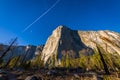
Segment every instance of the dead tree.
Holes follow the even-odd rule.
[[[108,67],[105,61],[101,51],[98,45],[97,46],[97,47],[100,57],[101,60],[104,68],[104,70],[106,74],[110,74]]]
[[[15,38],[8,47],[4,53],[3,51],[3,53],[0,57],[0,59],[4,59],[2,58],[7,54],[8,50],[9,52],[11,48],[17,40],[17,38]]]
[[[3,58],[7,54],[7,52],[9,52],[11,50],[11,52],[12,53],[8,61],[7,62],[2,68],[6,68],[12,59],[14,53],[13,53],[13,49],[15,48],[15,45],[14,45],[17,40],[17,38],[16,38],[10,43],[10,46],[6,50],[5,52],[3,52],[3,54],[0,57],[1,61]],[[14,45],[14,46],[13,46]]]
[[[14,52],[14,50],[16,46],[15,44],[14,46],[12,46],[10,50],[11,52],[11,54],[8,61],[7,62],[4,66],[3,68],[6,68],[9,64],[13,58]]]

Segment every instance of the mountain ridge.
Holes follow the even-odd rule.
[[[44,46],[45,45],[37,46],[30,45],[24,46],[18,45],[14,46],[14,44],[4,57],[3,59],[6,61],[10,59],[9,58],[12,56],[10,55],[14,55],[11,57],[21,56],[25,56],[25,54],[26,54],[28,49],[29,49],[28,54],[29,55],[27,55],[25,60],[27,60],[34,59],[32,58],[40,54],[41,53]],[[0,44],[0,56],[6,51],[9,46],[9,45]]]
[[[87,55],[90,55],[94,53],[93,49],[97,49],[96,44],[100,44],[101,47],[106,51],[106,50],[110,53],[120,53],[120,39],[119,41],[120,37],[120,34],[113,31],[106,30],[92,31],[85,31],[77,30],[73,30],[65,26],[61,26],[63,25],[59,26],[54,30],[53,31],[50,37],[48,37],[48,38],[42,52],[43,57],[45,57],[44,59],[45,63],[49,61],[53,55],[54,53],[54,55],[58,55],[58,61],[55,62],[59,64],[60,64],[60,61],[63,55],[66,53],[70,54],[70,56],[74,55],[74,57],[79,56],[79,53],[83,53]]]

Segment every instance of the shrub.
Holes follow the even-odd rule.
[[[34,67],[38,67],[39,68],[44,66],[44,62],[41,58],[41,55],[39,55],[35,57],[31,62],[31,66]]]

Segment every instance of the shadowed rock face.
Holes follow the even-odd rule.
[[[58,52],[58,58],[61,58],[61,56],[65,56],[67,53],[70,57],[74,58],[79,57],[79,51],[84,50],[82,49],[88,50],[86,49],[90,49],[91,53],[92,51],[91,50],[93,49],[91,49],[85,45],[84,44],[81,40],[81,38],[79,36],[78,31],[74,31],[66,27],[61,26],[60,29],[61,27],[61,34],[58,45],[58,49],[57,54]],[[85,52],[84,53],[85,55]]]
[[[96,44],[100,44],[100,45],[102,48],[110,53],[114,53],[115,52],[120,53],[120,34],[110,31],[81,31],[77,30],[79,31],[72,30],[68,28],[63,26],[60,26],[54,30],[52,34],[48,39],[46,43],[42,52],[42,56],[44,60],[45,64],[53,55],[57,55],[58,59],[59,62],[61,58],[66,54],[70,55],[69,56],[74,58],[79,57],[79,53],[82,53],[86,55],[90,55],[90,54],[94,53],[93,50],[93,49],[97,49],[96,46]]]

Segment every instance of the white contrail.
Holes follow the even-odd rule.
[[[25,28],[22,32],[25,32],[27,30],[35,23],[44,16],[56,6],[60,1],[61,0],[57,0],[53,5],[42,14],[34,21]]]

